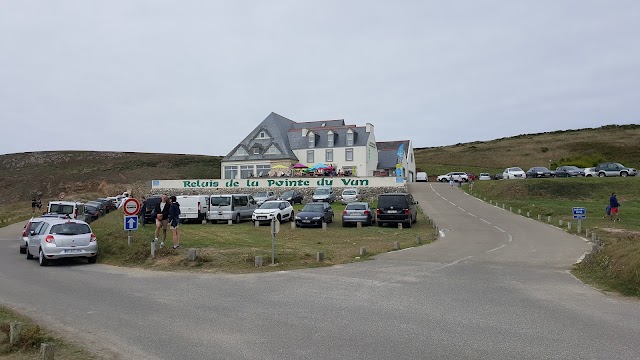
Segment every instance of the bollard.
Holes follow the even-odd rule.
[[[509,211],[512,212],[512,207],[509,207]]]
[[[551,223],[551,216],[548,216],[547,218],[547,222],[550,223]]]
[[[10,346],[14,346],[20,339],[20,337],[22,329],[22,323],[16,322],[11,322],[9,326],[9,342]]]
[[[599,249],[599,245],[594,243],[592,243],[592,253],[597,252]]]
[[[542,220],[542,215],[538,214],[537,218],[539,222],[540,221]]]
[[[402,223],[398,223],[398,227],[397,225],[398,229],[402,229],[403,228],[403,224]]]
[[[357,228],[362,228],[362,222],[357,222],[356,225]]]
[[[571,230],[571,222],[567,222],[567,229],[570,230]]]
[[[296,222],[294,221],[290,221],[290,226],[292,230],[295,229],[296,229]]]
[[[263,265],[263,261],[262,256],[255,256],[254,263],[255,261],[255,267],[261,267]]]
[[[505,205],[504,202],[502,205],[502,209],[505,209]]]
[[[255,227],[259,227],[260,226],[260,222],[258,221],[254,221],[254,225]]]
[[[322,222],[322,230],[326,231],[327,229],[327,224],[326,222]]]
[[[563,224],[563,220],[559,220],[559,226],[562,226]]]
[[[156,252],[156,241],[152,241],[150,247],[150,252],[151,258],[155,258]]]
[[[54,344],[45,343],[41,343],[41,352],[40,350],[42,360],[54,360],[55,352],[55,348]]]
[[[400,244],[400,243],[401,242],[397,241],[393,243],[393,249],[395,250],[399,250],[401,249]]]
[[[489,203],[492,204],[493,204],[493,200],[489,200]]]
[[[319,262],[323,262],[324,260],[325,255],[324,252],[317,252],[316,257],[316,261]]]
[[[585,230],[585,237],[588,238],[589,236],[589,231],[587,227]]]
[[[421,238],[420,236],[416,236],[416,242],[417,244],[421,244]]]
[[[581,232],[581,222],[582,221],[578,220],[577,229],[577,234],[580,234]]]
[[[597,236],[595,232],[592,232],[591,237],[592,235],[592,242],[594,242],[595,244],[596,240],[596,236]]]
[[[521,213],[521,209],[518,209],[518,214],[521,215],[522,211]]]
[[[233,220],[229,219],[228,221],[228,225],[232,225],[233,224]]]
[[[187,257],[188,261],[195,261],[197,256],[197,252],[195,248],[189,248],[188,251]]]
[[[203,224],[207,224],[207,221],[208,220],[204,219],[200,222]]]
[[[359,251],[359,255],[361,256],[365,256],[367,252],[366,253],[366,248],[364,247],[360,247]]]
[[[528,210],[527,215],[527,217],[530,218],[531,216],[530,212]]]

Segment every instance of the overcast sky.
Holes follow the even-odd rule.
[[[2,126],[0,153],[49,150],[108,150],[225,155],[272,111],[295,121],[342,119],[351,124],[374,123],[377,140],[413,139],[415,147],[437,146],[537,132],[640,122],[640,1],[535,0],[531,1],[386,1],[263,0],[259,1],[125,0],[1,0],[0,5],[0,122]]]

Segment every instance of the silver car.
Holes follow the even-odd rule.
[[[346,204],[354,202],[360,201],[360,195],[358,189],[354,188],[348,188],[343,190],[341,196],[340,195],[340,200],[342,204]]]
[[[82,221],[67,219],[46,219],[28,234],[27,259],[32,259],[37,255],[40,266],[45,266],[55,259],[75,257],[86,257],[89,263],[94,263],[97,261],[98,251],[97,240],[90,227],[86,222]]]
[[[19,247],[20,251],[20,254],[26,254],[28,245],[29,234],[38,227],[41,222],[50,219],[69,219],[68,215],[60,214],[45,214],[38,217],[31,218],[28,223],[24,226],[24,230],[22,234],[22,242]]]
[[[257,204],[259,206],[268,201],[276,200],[277,196],[276,195],[273,191],[265,191],[263,192],[258,192],[253,195],[253,198]]]
[[[361,222],[362,224],[371,225],[375,223],[375,216],[369,204],[365,202],[354,202],[349,204],[348,204],[343,212],[342,219],[342,226],[345,227],[350,224],[354,224]]]

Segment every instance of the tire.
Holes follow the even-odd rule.
[[[413,219],[410,218],[408,222],[406,224],[406,228],[411,228],[413,220]]]
[[[603,172],[602,172],[597,175],[600,177],[604,177],[607,175]]]
[[[416,216],[413,220],[414,225],[416,222],[417,224],[418,218],[417,214]]]
[[[379,227],[383,227],[384,223],[383,223],[379,221],[377,223],[378,228]]]
[[[342,227],[347,227],[347,224],[344,222],[342,222]]]
[[[44,255],[41,249],[40,248],[38,257],[39,265],[42,266],[47,266],[49,265],[49,261]]]
[[[27,260],[31,260],[35,258],[33,256],[29,251],[27,247],[26,252],[26,256]]]
[[[89,264],[95,264],[97,261],[98,256],[96,255],[92,257],[88,257],[87,260]]]
[[[24,248],[20,247],[19,251],[21,255],[22,254],[26,254],[26,247]]]
[[[620,176],[623,177],[627,177],[628,175],[629,174],[625,171],[624,171],[620,173]]]
[[[293,210],[290,214],[288,221],[290,221],[288,222],[294,221],[294,213]]]
[[[235,218],[235,222],[236,224],[240,224],[241,220],[240,214],[238,213]]]

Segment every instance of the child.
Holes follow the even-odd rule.
[[[606,214],[603,218],[605,218],[606,219],[608,215],[610,218],[611,214],[611,206],[609,205],[605,208]]]

